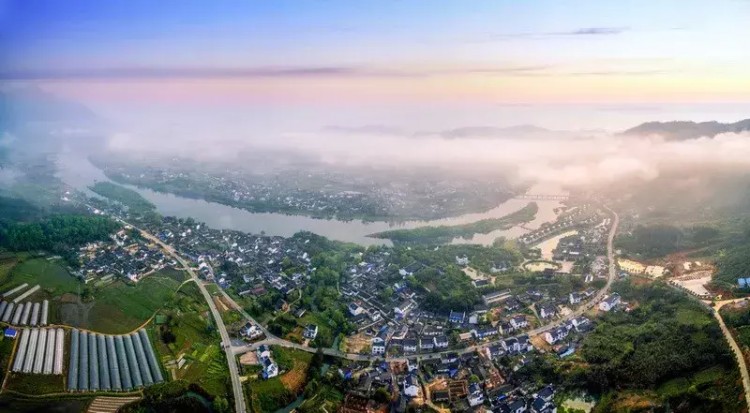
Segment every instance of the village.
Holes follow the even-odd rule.
[[[340,248],[306,232],[287,238],[213,229],[189,219],[165,217],[158,223],[143,223],[144,228],[191,260],[206,283],[214,283],[244,304],[256,302],[270,303],[256,319],[266,326],[249,322],[229,329],[249,343],[264,340],[266,331],[280,315],[296,318],[296,328],[280,331],[280,337],[313,347],[334,348],[349,354],[358,354],[373,362],[343,373],[359,383],[348,395],[344,407],[362,405],[362,396],[371,401],[373,392],[387,384],[404,396],[404,406],[418,400],[439,405],[470,408],[487,403],[498,411],[518,411],[553,412],[554,384],[538,388],[515,377],[514,372],[537,357],[565,358],[574,354],[583,336],[594,327],[596,314],[628,308],[615,293],[598,302],[593,301],[608,272],[603,252],[609,220],[595,212],[576,222],[576,232],[557,236],[551,251],[542,251],[534,245],[524,249],[521,260],[500,255],[487,265],[478,265],[473,261],[487,258],[473,255],[471,247],[459,254],[449,247],[423,251],[422,259],[412,248],[377,247],[342,251],[342,273],[337,287],[346,324],[326,324],[302,298],[303,292],[315,294],[313,283],[324,255]],[[163,256],[157,248],[134,234],[127,225],[108,241],[90,245],[80,251],[79,277],[106,281],[112,274],[136,282],[152,270],[177,264]],[[428,304],[428,290],[414,283],[418,275],[433,271],[455,271],[471,280],[470,285],[479,300],[469,307],[439,311]],[[268,348],[261,346],[255,352],[264,380],[283,374]],[[515,278],[519,271],[546,281],[538,286],[496,287],[500,277]],[[561,265],[534,273],[524,265],[537,257]],[[347,331],[334,342],[320,339],[320,331]],[[576,263],[566,271],[560,270],[566,262]],[[559,288],[563,279],[574,284]]]
[[[105,172],[117,181],[177,193],[202,193],[207,199],[255,212],[279,212],[319,217],[358,218],[366,220],[417,219],[435,219],[489,208],[509,198],[511,191],[503,181],[489,183],[458,177],[451,179],[433,180],[428,172],[417,170],[408,175],[391,176],[386,169],[374,175],[370,170],[361,171],[354,167],[331,170],[330,165],[310,165],[303,171],[291,167],[283,171],[247,170],[248,164],[244,163],[234,168],[219,170],[208,165],[196,171],[194,163],[186,170],[182,161],[172,159],[164,160],[159,167],[140,168],[136,160],[121,159],[114,163],[108,163]],[[190,182],[190,190],[184,185]]]
[[[72,269],[71,273],[80,278],[86,283],[93,282],[99,286],[113,281],[119,277],[135,282],[148,275],[167,267],[174,267],[178,264],[173,260],[166,257],[158,247],[144,240],[130,226],[126,226],[111,236],[111,240],[90,243],[80,248],[77,253],[78,267]]]
[[[297,320],[295,328],[280,331],[279,338],[307,345],[359,356],[368,361],[343,362],[336,373],[350,384],[340,411],[349,412],[387,411],[388,403],[378,401],[377,393],[387,389],[401,412],[413,405],[430,405],[439,410],[464,411],[487,405],[495,412],[553,413],[564,400],[556,396],[556,383],[540,384],[517,374],[518,370],[538,359],[565,359],[575,354],[584,336],[595,327],[598,315],[614,311],[630,311],[632,307],[615,292],[600,298],[596,296],[608,274],[606,239],[611,220],[600,211],[575,214],[575,225],[547,226],[552,230],[538,242],[523,247],[520,260],[501,256],[487,265],[478,265],[471,251],[448,256],[449,247],[421,251],[431,253],[429,261],[410,248],[377,247],[342,250],[312,234],[301,233],[289,238],[254,235],[236,231],[215,230],[193,220],[165,217],[159,224],[146,224],[144,228],[191,260],[206,283],[213,283],[243,303],[272,300],[255,322],[245,322],[230,329],[238,340],[247,342],[260,369],[261,379],[267,380],[284,374],[268,345],[252,346],[268,337],[265,332],[280,315]],[[79,252],[82,265],[77,274],[87,280],[105,280],[113,275],[136,282],[150,272],[176,263],[164,257],[156,246],[142,240],[127,225],[106,242],[88,245]],[[428,304],[429,290],[415,284],[416,276],[429,270],[446,271],[454,267],[467,277],[480,299],[470,307],[438,311]],[[655,279],[670,277],[670,283],[704,299],[709,293],[701,286],[712,271],[700,262],[679,262],[679,269],[622,258],[617,259],[617,279],[633,276]],[[313,292],[316,274],[330,248],[340,253],[342,271],[337,287],[346,324],[325,323],[302,298],[303,294]],[[498,287],[501,278],[522,276],[526,274],[546,281],[538,285]],[[320,331],[347,331],[334,341],[320,339]],[[572,279],[573,283],[562,289],[559,282]],[[549,263],[549,267],[533,267],[534,262]],[[559,222],[572,222],[567,214]]]

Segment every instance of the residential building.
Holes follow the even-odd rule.
[[[555,306],[550,304],[549,304],[541,306],[539,313],[539,314],[542,319],[545,319],[553,317],[557,314],[557,310]]]
[[[613,293],[607,297],[599,303],[599,309],[606,312],[610,311],[618,305],[621,301],[620,295],[617,293]]]
[[[303,337],[307,339],[313,340],[317,337],[318,331],[318,326],[314,324],[308,324],[305,328],[303,332]]]
[[[398,306],[394,307],[394,313],[398,316],[402,317],[406,315],[410,309],[414,306],[414,302],[410,300],[406,300],[399,304]]]
[[[510,298],[511,295],[509,289],[504,291],[498,291],[482,295],[482,299],[484,304],[488,306],[496,302],[504,300]]]
[[[404,390],[404,394],[409,397],[417,397],[419,393],[419,384],[416,376],[412,374],[408,374],[404,379],[403,384]]]
[[[435,348],[439,349],[443,349],[448,347],[449,343],[449,340],[447,336],[444,335],[440,335],[433,338]]]
[[[465,312],[457,312],[451,311],[449,315],[449,321],[452,323],[456,324],[460,324],[464,323],[466,317]]]
[[[469,386],[468,402],[471,407],[475,407],[480,405],[484,403],[484,394],[481,388],[478,383],[474,383]]]
[[[544,336],[545,340],[550,344],[554,344],[565,338],[568,334],[568,330],[563,327],[558,327],[546,332],[545,332]]]
[[[366,310],[358,304],[356,303],[350,303],[348,307],[349,313],[353,316],[355,317],[360,315]]]
[[[492,359],[495,358],[503,356],[505,354],[505,350],[502,345],[497,344],[495,345],[489,346],[485,348],[485,352],[488,358]]]
[[[263,373],[262,374],[264,379],[267,379],[275,377],[278,375],[278,367],[274,361],[270,358],[265,358],[261,360],[261,364],[263,369]]]
[[[589,319],[583,316],[578,316],[580,317],[572,318],[571,322],[576,331],[581,332],[588,331],[591,327],[592,329],[593,325]]]
[[[434,349],[435,343],[434,345],[434,340],[430,338],[420,338],[419,341],[419,347],[421,351],[430,351]]]
[[[371,342],[371,351],[372,355],[381,355],[385,353],[386,349],[386,343],[384,339],[384,338],[379,335],[375,337],[374,337]]]
[[[498,334],[498,330],[492,327],[488,327],[484,328],[481,328],[472,330],[472,334],[479,340],[487,338],[494,336]]]
[[[528,327],[529,323],[524,315],[515,315],[510,319],[510,323],[513,328],[516,329],[520,329]]]

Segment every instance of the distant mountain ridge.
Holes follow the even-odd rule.
[[[702,137],[708,137],[712,138],[721,133],[750,131],[750,118],[733,123],[721,123],[716,121],[702,122],[682,121],[660,122],[647,122],[626,130],[621,133],[623,135],[637,135],[641,136],[650,135],[659,135],[664,137],[669,140],[683,140],[694,139]]]
[[[70,124],[102,122],[97,115],[87,107],[77,102],[64,99],[44,91],[36,87],[27,87],[21,89],[0,91],[0,120],[6,127],[20,125],[31,122],[63,123]]]
[[[536,134],[541,135],[553,132],[544,128],[533,125],[515,125],[517,126],[504,127],[482,126],[471,126],[442,131],[439,135],[448,139],[456,139],[480,136],[492,138],[495,137],[507,137],[517,135],[532,135]]]

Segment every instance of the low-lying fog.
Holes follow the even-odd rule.
[[[677,171],[696,172],[750,172],[750,133],[724,133],[716,136],[680,141],[668,141],[659,136],[628,136],[604,132],[580,134],[549,132],[539,136],[518,132],[506,137],[476,135],[448,139],[439,133],[417,136],[404,134],[320,131],[283,133],[266,139],[245,139],[241,136],[216,140],[205,137],[192,139],[184,136],[170,138],[119,133],[109,136],[106,147],[110,152],[127,154],[138,153],[184,157],[202,161],[221,161],[242,162],[244,153],[295,153],[331,164],[370,165],[381,167],[439,167],[443,170],[484,173],[499,171],[524,181],[556,183],[565,186],[604,185],[624,179],[652,180],[663,174],[672,174]]]
[[[660,176],[678,174],[695,175],[710,172],[750,172],[750,133],[721,133],[716,136],[682,140],[666,139],[658,134],[622,135],[621,130],[581,129],[570,131],[552,130],[530,125],[506,127],[476,126],[455,123],[446,115],[435,121],[435,127],[429,128],[423,115],[410,130],[400,116],[398,126],[389,126],[387,117],[382,123],[363,126],[338,126],[323,119],[313,127],[315,119],[298,120],[278,118],[260,120],[255,113],[248,113],[247,118],[233,114],[235,121],[219,121],[223,116],[208,109],[185,115],[177,111],[155,112],[140,119],[135,111],[118,116],[118,122],[91,122],[104,119],[97,111],[55,97],[45,109],[46,117],[55,112],[70,114],[69,119],[52,116],[54,122],[35,122],[30,104],[16,111],[9,110],[3,115],[23,119],[34,128],[15,128],[0,135],[0,145],[8,151],[23,143],[32,144],[40,134],[40,125],[48,125],[46,144],[74,145],[76,150],[87,151],[97,147],[111,155],[127,155],[137,157],[178,157],[211,162],[225,162],[242,165],[262,157],[266,162],[289,163],[294,160],[334,165],[386,167],[390,169],[424,167],[464,173],[499,174],[520,182],[545,182],[571,187],[608,185],[623,180],[652,180]],[[46,99],[48,94],[37,90],[34,99]],[[13,99],[9,99],[6,108],[12,108]],[[353,124],[342,118],[340,124]],[[507,116],[500,116],[507,123],[511,121]],[[642,121],[650,120],[645,112]]]

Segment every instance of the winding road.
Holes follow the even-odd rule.
[[[740,299],[726,300],[716,302],[713,308],[713,313],[719,324],[722,331],[737,359],[738,366],[741,374],[745,396],[747,406],[750,406],[750,375],[748,372],[747,364],[744,355],[731,332],[725,324],[719,310],[725,305],[748,300],[745,298]]]
[[[203,283],[188,262],[170,246],[151,234],[135,226],[124,221],[120,220],[124,224],[129,225],[138,230],[142,236],[150,240],[161,247],[166,254],[172,257],[182,265],[196,284],[208,305],[221,337],[222,344],[226,357],[234,396],[235,408],[235,413],[246,413],[246,405],[238,368],[235,358],[235,354],[232,350],[232,346],[231,339],[221,316],[210,294]]]
[[[608,293],[616,277],[616,267],[613,244],[619,221],[619,217],[612,209],[605,207],[613,216],[613,223],[608,236],[607,245],[607,252],[609,264],[607,281],[604,287],[595,294],[593,298],[584,305],[562,318],[548,324],[526,332],[530,336],[541,334],[554,328],[567,321],[580,316],[593,307]],[[504,339],[499,339],[457,350],[413,354],[397,357],[385,357],[386,361],[423,360],[436,359],[448,353],[455,352],[462,354],[474,352],[500,343]],[[317,348],[308,347],[279,338],[266,332],[266,339],[245,346],[235,346],[233,350],[235,354],[242,354],[248,351],[252,351],[261,345],[276,345],[300,350],[312,353],[317,352]],[[352,353],[345,353],[333,348],[323,348],[322,351],[325,355],[359,361],[365,361],[379,359],[379,357]],[[235,308],[241,308],[235,301],[222,290],[222,292]],[[248,321],[255,322],[250,316],[242,310],[241,312]]]

